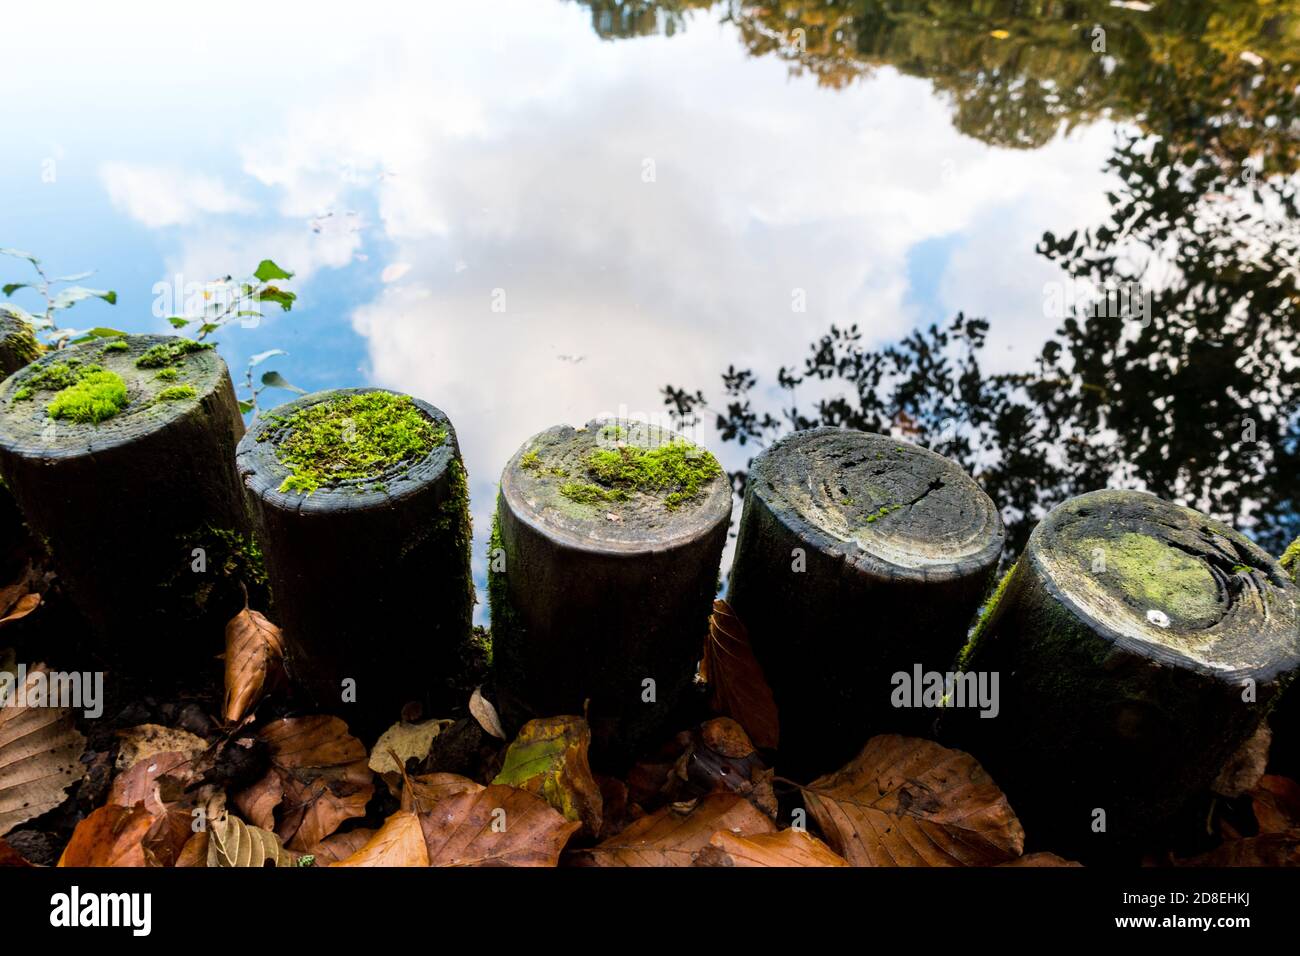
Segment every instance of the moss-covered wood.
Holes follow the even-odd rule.
[[[1270,772],[1294,778],[1300,778],[1300,689],[1297,685],[1298,677],[1269,714],[1269,722],[1272,732],[1272,742],[1270,754]],[[1300,539],[1295,539],[1279,558],[1279,565],[1292,583],[1300,586]]]
[[[1300,664],[1296,588],[1272,558],[1235,531],[1196,512],[1139,492],[1098,490],[1057,506],[1038,526],[963,662],[967,670],[999,674],[1000,709],[993,720],[965,710],[946,710],[941,725],[945,740],[973,753],[1002,786],[1036,845],[1087,860],[1116,859],[1154,844],[1180,823],[1204,818],[1201,798],[1225,762],[1254,732]]]
[[[9,376],[40,356],[42,350],[30,325],[21,319],[3,312],[0,316],[0,378]]]
[[[355,388],[314,393],[264,413],[239,445],[238,464],[265,559],[277,623],[284,629],[290,674],[319,707],[338,713],[359,731],[381,729],[397,719],[404,704],[413,700],[445,709],[450,704],[462,652],[470,638],[474,593],[469,563],[470,529],[466,475],[453,427],[444,412],[420,400],[381,389]]]
[[[588,712],[597,757],[616,762],[680,728],[674,719],[691,686],[704,639],[731,512],[731,485],[710,453],[665,429],[638,422],[592,422],[583,428],[556,425],[525,442],[504,469],[488,566],[494,659],[505,719],[514,725],[531,716]]]
[[[215,643],[203,644],[204,631],[194,629],[193,589],[177,585],[177,579],[198,584],[209,571],[196,572],[197,529],[214,526],[238,537],[248,532],[233,454],[244,428],[225,363],[212,350],[169,336],[131,336],[97,340],[46,354],[0,384],[0,470],[33,534],[47,546],[66,592],[112,651],[169,669],[183,660],[208,660],[220,651],[220,621],[211,633]],[[144,358],[161,348],[175,350],[173,381],[160,381]],[[160,392],[182,384],[190,390],[182,400],[160,400]]]
[[[776,697],[781,723],[781,765],[786,772],[809,775],[835,770],[854,755],[871,735],[891,731],[926,734],[936,715],[933,710],[895,708],[891,701],[894,673],[946,669],[963,640],[967,624],[990,584],[1003,547],[1004,529],[996,507],[959,465],[924,448],[877,434],[820,427],[788,435],[758,457],[750,470],[728,601],[749,630],[754,649]]]

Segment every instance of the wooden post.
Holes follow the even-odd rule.
[[[1160,847],[1234,753],[1252,734],[1300,663],[1296,590],[1273,559],[1237,532],[1194,511],[1135,491],[1094,491],[1056,507],[1034,530],[1018,563],[962,653],[966,671],[999,675],[1000,709],[993,720],[966,709],[945,710],[941,726],[946,739],[973,753],[1004,789],[1033,843],[1087,861],[1119,859],[1143,846]],[[1193,832],[1204,819],[1202,806],[1186,819]]]
[[[206,644],[200,633],[176,633],[204,615],[194,602],[199,591],[209,595],[213,574],[219,555],[206,552],[210,532],[230,542],[247,536],[247,522],[232,457],[244,428],[225,363],[210,348],[170,336],[131,336],[93,341],[46,354],[0,384],[0,470],[33,534],[45,544],[68,596],[115,655],[173,670],[179,661],[207,660],[220,651],[220,624],[211,632],[216,644]]]
[[[494,657],[505,720],[516,724],[528,717],[588,713],[596,756],[616,765],[677,729],[675,710],[685,703],[702,649],[731,511],[731,489],[726,476],[710,454],[670,431],[639,422],[592,422],[583,428],[556,425],[525,442],[504,469],[488,563]]]
[[[0,378],[11,375],[40,356],[41,348],[30,325],[21,319],[6,313],[0,315]]]
[[[874,433],[818,427],[788,435],[758,457],[750,469],[729,595],[730,604],[750,632],[753,648],[776,698],[780,723],[782,773],[809,776],[834,770],[853,757],[871,736],[888,731],[926,735],[937,714],[934,710],[894,707],[895,675],[946,671],[995,572],[1005,535],[997,507],[956,463],[923,448]]]
[[[18,317],[6,313],[0,315],[0,379],[6,378],[40,356],[41,348],[30,325]],[[0,562],[4,562],[11,549],[10,542],[18,540],[23,536],[22,520],[11,494],[0,484]],[[8,578],[13,569],[0,565],[0,571]]]
[[[1272,735],[1269,766],[1269,772],[1293,778],[1300,778],[1300,691],[1294,685],[1284,694],[1270,713],[1268,720]],[[1300,537],[1291,543],[1279,559],[1279,565],[1292,584],[1300,585]]]
[[[262,414],[239,445],[237,458],[271,584],[276,622],[283,628],[290,674],[319,707],[341,715],[357,732],[370,733],[396,721],[409,701],[446,707],[470,635],[474,592],[469,563],[470,526],[466,477],[453,425],[442,411],[423,401],[381,389],[351,388],[313,393]],[[295,459],[296,449],[317,457]],[[324,466],[313,478],[314,461]]]

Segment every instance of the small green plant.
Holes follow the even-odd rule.
[[[34,281],[6,283],[0,289],[6,298],[12,297],[15,292],[26,289],[40,296],[43,301],[43,308],[39,314],[34,314],[12,302],[0,302],[0,314],[6,314],[25,323],[38,335],[45,339],[44,346],[51,348],[62,348],[71,342],[78,342],[96,338],[121,336],[125,333],[102,326],[80,331],[70,328],[61,328],[57,320],[58,314],[87,299],[99,299],[112,305],[116,304],[118,294],[111,290],[93,289],[73,284],[90,276],[94,272],[85,272],[62,276],[49,276],[39,258],[27,252],[11,248],[0,248],[0,255],[26,260],[35,274]]]
[[[696,496],[706,483],[721,473],[721,467],[711,454],[684,440],[675,440],[650,449],[635,445],[626,445],[612,449],[597,449],[586,456],[584,463],[591,480],[566,482],[559,490],[561,494],[577,502],[585,504],[625,500],[634,492],[667,492],[663,501],[670,511]]]
[[[197,393],[193,386],[187,384],[183,385],[170,386],[160,391],[155,397],[155,401],[160,402],[171,402],[196,397]]]

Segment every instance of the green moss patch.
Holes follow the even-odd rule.
[[[213,348],[211,343],[201,343],[182,338],[172,342],[152,346],[136,359],[136,367],[143,369],[160,369],[179,364],[188,355]]]
[[[192,385],[176,385],[162,389],[157,395],[155,400],[159,402],[166,402],[177,401],[196,397],[197,392]]]
[[[258,440],[277,439],[277,459],[292,472],[282,483],[279,490],[311,493],[324,485],[373,479],[402,464],[414,464],[447,441],[447,430],[426,417],[408,397],[380,391],[338,397],[303,408],[280,420],[282,428],[264,431]]]
[[[720,465],[710,453],[684,440],[676,440],[650,449],[634,445],[591,451],[584,460],[587,480],[566,482],[559,490],[561,495],[581,504],[594,504],[627,500],[634,493],[663,493],[665,505],[673,510],[697,495],[704,486],[722,472]]]
[[[1148,535],[1135,532],[1125,532],[1113,538],[1090,537],[1079,540],[1077,547],[1081,556],[1090,566],[1096,549],[1100,549],[1105,562],[1104,576],[1140,607],[1157,610],[1188,620],[1199,620],[1214,617],[1219,601],[1219,589],[1212,572],[1204,561]]]
[[[113,417],[127,405],[127,390],[124,380],[116,373],[87,365],[77,382],[59,391],[47,407],[47,413],[51,418],[66,419],[80,423],[97,423]]]

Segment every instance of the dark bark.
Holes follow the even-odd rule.
[[[776,698],[780,722],[782,772],[809,777],[834,770],[856,754],[872,735],[888,732],[926,734],[936,713],[893,707],[893,674],[947,670],[997,566],[1005,534],[996,507],[958,465],[925,449],[884,436],[851,430],[820,428],[790,434],[755,459],[749,478],[728,599],[749,631],[756,654]]]
[[[689,704],[689,694],[702,650],[731,512],[730,486],[720,470],[691,498],[670,509],[663,494],[637,493],[624,501],[578,504],[558,490],[581,471],[583,458],[597,447],[598,422],[582,430],[557,425],[527,441],[506,466],[502,478],[492,546],[503,551],[505,568],[489,554],[493,649],[504,720],[515,725],[530,717],[587,713],[593,734],[593,755],[608,766],[622,763],[679,728],[678,716]],[[674,437],[671,432],[633,423],[637,442],[650,447]],[[524,468],[520,462],[532,452],[541,456],[536,467]],[[648,700],[646,680],[653,680],[653,701]]]
[[[134,362],[151,346],[179,341],[169,336],[127,336],[125,351],[105,351],[105,339],[50,353],[0,385],[0,469],[32,533],[45,545],[66,591],[113,658],[125,658],[135,667],[169,669],[184,661],[209,660],[221,650],[220,612],[195,605],[197,595],[210,593],[217,562],[215,554],[203,573],[193,572],[194,548],[205,547],[214,530],[233,540],[247,535],[247,522],[234,465],[234,450],[244,428],[225,363],[211,349],[187,355],[178,362],[174,381],[158,381],[156,369],[139,369]],[[121,375],[127,386],[128,403],[118,414],[94,425],[51,419],[45,410],[55,392],[42,391],[23,401],[13,396],[37,370],[71,359],[100,365]],[[175,401],[157,401],[160,390],[179,385],[191,385],[196,396]]]
[[[1058,505],[1036,528],[1020,561],[966,653],[968,670],[999,674],[1000,711],[992,720],[967,710],[946,710],[941,725],[944,739],[973,753],[1003,788],[1024,823],[1031,844],[1087,861],[1124,860],[1146,847],[1160,847],[1184,825],[1193,833],[1204,820],[1206,791],[1227,761],[1251,735],[1300,665],[1295,588],[1272,558],[1235,531],[1198,513],[1140,492],[1099,490]]]
[[[338,397],[382,390],[356,388],[313,393],[263,414],[240,443],[237,458],[272,589],[274,620],[284,629],[289,673],[318,707],[342,716],[357,733],[372,734],[397,721],[405,704],[414,700],[438,708],[450,707],[464,648],[470,637],[474,590],[469,565],[470,534],[466,477],[454,429],[442,410],[413,399],[420,412],[446,430],[446,440],[418,462],[398,467],[367,481],[324,486],[309,494],[278,490],[290,470],[276,458],[281,421],[297,410]],[[345,681],[355,681],[355,701],[344,701]]]

